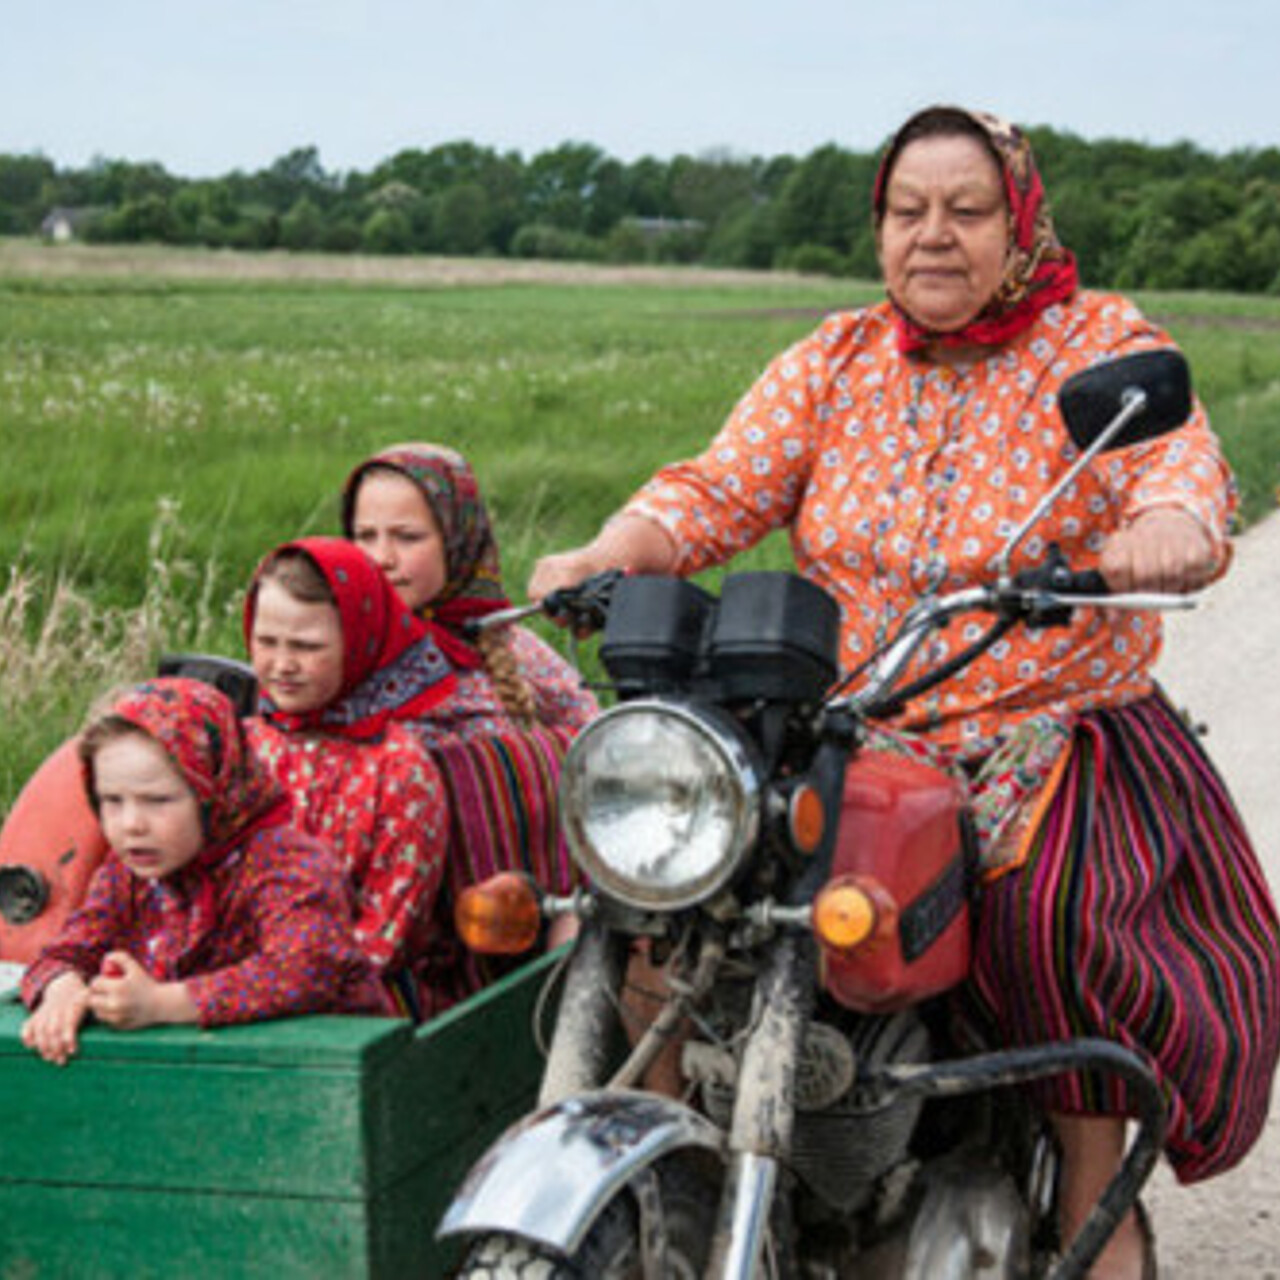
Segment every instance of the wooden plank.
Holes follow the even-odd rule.
[[[425,1164],[450,1161],[459,1152],[468,1153],[459,1175],[510,1122],[533,1104],[544,1065],[532,1031],[533,1014],[544,984],[564,953],[557,952],[538,959],[420,1029],[405,1052],[385,1060],[371,1077],[369,1123],[370,1178],[374,1186],[388,1186]]]
[[[0,1127],[4,1150],[0,1179],[22,1181],[302,1196],[359,1196],[367,1190],[361,1077],[357,1071],[239,1068],[220,1064],[195,1070],[182,1063],[83,1062],[59,1071],[29,1055],[26,1061],[9,1060],[0,1076]]]
[[[3,1222],[0,1226],[0,1276],[7,1280],[195,1280],[407,1280],[444,1275],[427,1262],[426,1242],[419,1243],[417,1259],[406,1254],[408,1269],[398,1272],[371,1270],[369,1254],[369,1227],[365,1207],[357,1202],[254,1198],[93,1187],[53,1187],[30,1184],[3,1188]]]
[[[378,1017],[325,1015],[282,1019],[209,1030],[183,1026],[164,1026],[122,1033],[93,1023],[83,1029],[80,1052],[72,1064],[100,1061],[150,1061],[160,1063],[233,1063],[239,1066],[337,1066],[345,1069],[358,1062],[365,1068],[374,1067],[381,1058],[394,1056],[412,1038],[414,1029],[407,1020]],[[19,1034],[27,1013],[21,1004],[0,1001],[0,1056],[30,1057],[30,1052],[20,1043]]]

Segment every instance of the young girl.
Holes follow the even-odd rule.
[[[572,734],[597,713],[597,703],[568,663],[529,629],[518,626],[497,628],[473,638],[464,633],[465,624],[509,605],[501,580],[498,546],[473,470],[460,454],[436,444],[407,444],[390,447],[357,466],[346,482],[341,500],[344,532],[375,559],[412,611],[430,622],[440,646],[460,673],[457,693],[418,731],[429,744],[498,734],[514,725],[524,728],[538,725]]]
[[[356,897],[356,939],[408,1013],[419,1020],[442,1010],[476,985],[462,967],[440,897],[447,861],[449,811],[439,773],[429,753],[402,722],[431,716],[455,690],[455,676],[423,623],[411,616],[382,572],[357,546],[338,538],[306,538],[281,546],[266,557],[255,574],[245,606],[245,637],[262,695],[262,716],[248,722],[253,748],[292,797],[299,826],[334,844]]]
[[[48,1060],[62,1065],[77,1049],[77,1031],[88,1015],[124,1030],[162,1023],[226,1024],[318,1011],[387,1012],[391,1011],[351,934],[349,897],[331,850],[292,827],[286,798],[248,748],[233,706],[221,692],[192,679],[154,679],[124,694],[91,720],[80,740],[86,787],[109,848],[81,906],[25,973],[21,995],[33,1012],[23,1027],[23,1042]]]

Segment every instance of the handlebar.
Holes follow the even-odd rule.
[[[1083,607],[1153,610],[1177,610],[1195,608],[1197,597],[1150,592],[1113,593],[1097,569],[1072,571],[1057,544],[1051,546],[1044,565],[1018,573],[1013,579],[923,599],[907,615],[895,636],[881,652],[863,686],[839,702],[856,712],[880,719],[897,714],[907,702],[969,665],[1017,623],[1039,628],[1068,625],[1075,609]],[[995,615],[996,621],[978,641],[909,684],[900,684],[905,672],[927,639],[958,615],[983,612]]]
[[[625,574],[620,570],[606,570],[572,586],[558,589],[539,600],[499,610],[468,621],[464,626],[467,633],[474,636],[493,628],[507,625],[540,613],[558,623],[571,627],[575,633],[592,633],[602,630],[607,619],[609,605],[615,585]]]

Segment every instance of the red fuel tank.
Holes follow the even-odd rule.
[[[965,799],[962,783],[923,762],[874,751],[856,756],[846,774],[840,830],[832,866],[832,884],[843,879],[863,886],[875,907],[876,923],[870,937],[848,952],[821,947],[822,984],[840,1004],[864,1012],[893,1011],[954,986],[966,977],[970,961],[969,875],[962,819]]]

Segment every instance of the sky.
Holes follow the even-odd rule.
[[[223,0],[6,0],[0,28],[0,154],[42,154],[62,168],[83,168],[98,158],[160,163],[173,174],[195,178],[262,169],[297,147],[315,146],[326,172],[366,171],[399,151],[463,140],[529,157],[567,142],[586,142],[623,161],[725,152],[741,156],[804,155],[827,143],[870,152],[912,111],[933,102],[955,102],[1094,139],[1112,136],[1156,144],[1187,140],[1215,152],[1280,145],[1280,2],[1261,0],[836,0],[806,5],[799,0]]]

